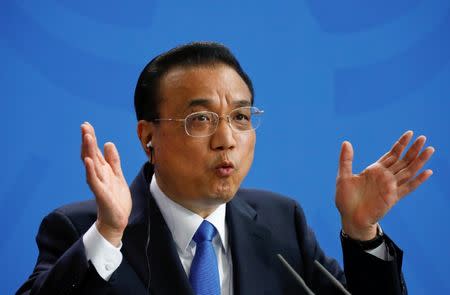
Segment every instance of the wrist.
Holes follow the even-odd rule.
[[[354,240],[363,241],[368,241],[373,239],[377,237],[378,231],[379,226],[378,223],[364,227],[357,227],[352,225],[352,224],[342,221],[342,231],[345,235]]]
[[[97,220],[95,224],[96,227],[99,233],[110,243],[116,247],[120,246],[123,235],[123,230],[117,229],[114,228],[107,225],[103,224]]]
[[[377,224],[377,232],[375,237],[369,240],[356,240],[347,235],[343,229],[341,231],[341,239],[350,241],[355,244],[356,244],[363,250],[368,251],[366,250],[371,250],[376,248],[383,244],[384,240],[384,237],[383,232],[379,224]]]

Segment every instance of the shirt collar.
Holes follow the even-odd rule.
[[[225,222],[226,208],[226,204],[222,204],[205,219],[193,212],[185,208],[172,200],[162,192],[156,181],[155,175],[153,175],[150,185],[150,191],[154,198],[172,234],[174,241],[179,249],[184,252],[186,251],[194,235],[201,223],[205,220],[209,221],[217,230],[222,247],[226,253],[228,249],[228,234]]]

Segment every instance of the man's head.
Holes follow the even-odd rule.
[[[171,50],[153,59],[144,69],[138,81],[135,94],[135,105],[138,121],[138,135],[147,154],[152,153],[145,147],[150,140],[153,147],[153,163],[158,184],[166,195],[183,206],[202,215],[206,215],[219,204],[229,201],[235,194],[252,163],[256,138],[254,129],[239,133],[232,129],[229,123],[229,113],[239,107],[249,107],[253,105],[253,88],[250,80],[229,50],[222,45],[215,43],[192,43]],[[221,117],[214,133],[204,137],[194,137],[187,134],[184,119],[190,114],[205,111],[214,112]],[[202,121],[206,118],[202,116],[195,119]]]
[[[161,78],[165,75],[172,69],[176,67],[183,67],[181,68],[207,66],[217,64],[224,64],[234,69],[247,85],[251,93],[251,100],[253,105],[254,93],[253,86],[251,80],[241,67],[238,61],[228,48],[219,43],[211,42],[194,42],[188,44],[176,47],[155,57],[144,68],[140,75],[135,89],[134,102],[137,120],[151,120],[159,117],[159,105],[162,101],[162,97],[159,92]]]

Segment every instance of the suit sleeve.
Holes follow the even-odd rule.
[[[314,232],[308,226],[304,214],[300,207],[296,202],[295,207],[295,221],[297,234],[305,271],[305,280],[316,294],[342,294],[317,268],[314,264],[314,260],[318,261],[354,295],[383,294],[407,294],[406,286],[401,272],[402,256],[402,251],[386,236],[385,241],[390,254],[395,258],[390,261],[385,261],[374,256],[366,252],[358,245],[347,239],[341,239],[344,262],[344,272],[341,268],[336,260],[326,256],[316,240]]]
[[[95,291],[95,294],[104,294],[108,289],[108,282],[104,281],[98,274],[92,264],[87,260],[84,245],[82,239],[82,233],[79,233],[68,217],[57,211],[55,211],[44,218],[40,226],[36,239],[39,251],[37,262],[32,274],[16,293],[16,295],[27,294],[33,295],[54,294],[85,294]]]
[[[401,270],[403,253],[387,235],[384,235],[386,246],[389,253],[393,259],[389,260],[382,260],[362,250],[358,244],[348,239],[341,238],[343,253],[345,274],[346,274],[348,288],[352,294],[407,294],[407,288]]]

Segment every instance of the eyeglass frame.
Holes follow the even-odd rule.
[[[253,106],[243,106],[234,109],[224,116],[220,116],[216,113],[211,111],[200,111],[191,113],[187,115],[184,119],[172,118],[156,118],[147,121],[152,122],[162,122],[166,121],[173,122],[184,122],[184,126],[185,132],[188,136],[196,138],[203,138],[211,136],[216,132],[220,122],[220,119],[226,119],[231,129],[235,132],[240,133],[244,133],[252,131],[258,129],[259,125],[257,127],[246,130],[238,130],[234,128],[231,122],[230,114],[237,110],[246,108],[251,109],[256,109],[256,115],[262,115],[265,111]],[[187,129],[187,118],[193,115],[199,114],[203,113],[211,113],[217,117],[217,122],[215,126],[214,130],[211,134],[199,136],[190,135]]]

